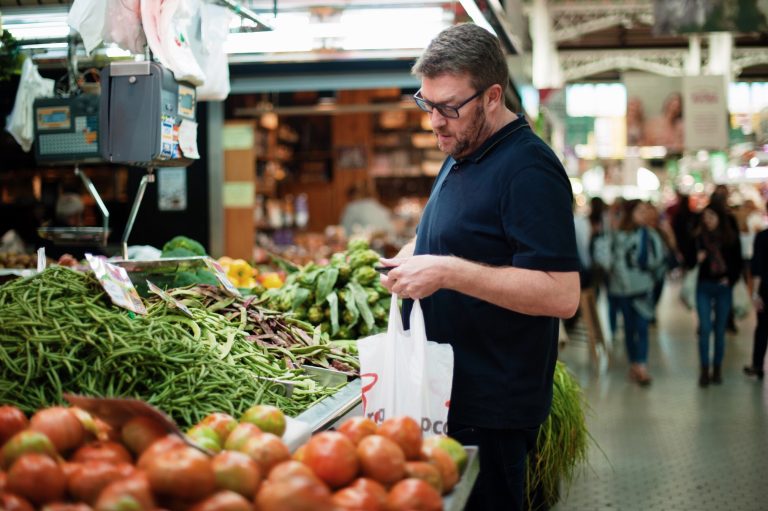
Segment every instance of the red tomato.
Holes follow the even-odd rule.
[[[168,435],[156,441],[143,451],[137,462],[137,467],[142,470],[146,469],[147,464],[153,459],[160,454],[171,449],[177,448],[185,445],[182,439],[175,435]]]
[[[443,493],[445,494],[451,491],[457,483],[459,479],[459,475],[458,468],[455,462],[448,453],[439,447],[430,446],[422,448],[422,454],[425,459],[436,467],[440,473],[443,487]]]
[[[262,431],[272,433],[279,437],[283,435],[287,426],[285,416],[279,408],[269,405],[255,405],[245,411],[240,419],[241,422],[247,423],[251,423],[259,427]]]
[[[356,477],[359,467],[358,460],[354,444],[343,434],[331,430],[314,435],[306,445],[303,458],[303,462],[313,470],[317,476],[333,488],[338,488],[346,485]]]
[[[382,505],[374,496],[356,488],[346,487],[333,494],[332,499],[333,504],[342,510],[357,511],[378,511],[383,509]]]
[[[97,461],[104,461],[115,464],[122,463],[132,463],[133,459],[129,451],[119,443],[111,441],[95,441],[81,446],[74,454],[70,460],[74,462]]]
[[[258,463],[261,469],[262,473],[268,473],[276,464],[290,459],[290,451],[278,436],[271,433],[264,432],[250,439],[241,450]]]
[[[317,478],[314,472],[306,464],[293,460],[288,460],[280,463],[273,467],[269,473],[267,480],[270,482],[275,482],[297,476],[312,477]]]
[[[442,494],[443,486],[441,473],[435,465],[431,463],[423,461],[410,461],[405,464],[406,473],[405,478],[414,478],[423,480],[435,488],[438,492]]]
[[[184,498],[188,500],[195,501],[207,497],[215,491],[215,477],[209,457],[192,447],[180,446],[160,453],[147,462],[146,469],[151,488],[158,494]]]
[[[58,406],[39,410],[31,417],[29,429],[43,433],[49,438],[59,453],[63,453],[76,448],[84,441],[86,433],[85,429],[76,415],[68,408]]]
[[[34,509],[30,503],[24,499],[14,494],[6,492],[4,493],[0,492],[0,510],[7,511],[34,511]]]
[[[1,494],[4,490],[6,485],[7,479],[6,473],[0,470],[0,492]]]
[[[365,417],[352,417],[340,425],[337,431],[345,435],[356,445],[358,444],[360,440],[366,436],[377,433],[378,426],[372,420]]]
[[[390,491],[387,500],[388,506],[392,509],[400,509],[412,511],[442,511],[443,507],[442,499],[439,493],[431,486],[423,480],[410,478],[398,482]]]
[[[265,483],[258,492],[256,499],[256,508],[260,511],[334,511],[330,492],[326,486],[315,477],[297,476],[275,482]]]
[[[17,433],[25,429],[28,425],[29,421],[21,410],[14,406],[8,405],[0,406],[0,447],[8,440]]]
[[[422,430],[415,420],[407,416],[386,419],[381,425],[378,430],[378,434],[388,438],[398,444],[403,451],[407,460],[419,460],[422,444]]]
[[[135,470],[131,464],[115,464],[105,461],[91,460],[81,463],[71,464],[73,468],[67,478],[69,493],[77,500],[82,501],[90,505],[94,505],[102,490],[113,482],[129,477]]]
[[[357,447],[357,454],[359,458],[362,472],[365,477],[369,477],[387,486],[392,484],[403,478],[405,474],[405,457],[401,448],[394,441],[379,435],[371,435],[362,439]]]
[[[59,502],[54,503],[49,503],[42,507],[41,511],[92,511],[92,508],[88,505],[84,503],[77,503]]]
[[[95,506],[95,511],[147,511],[154,510],[156,507],[146,475],[142,472],[138,472],[127,478],[116,481],[110,484],[101,492]]]
[[[237,493],[249,499],[253,498],[262,479],[261,470],[257,462],[252,459],[246,454],[234,451],[225,451],[216,455],[211,459],[211,463],[215,477],[217,490],[229,490]]]
[[[370,495],[375,498],[381,508],[385,508],[387,497],[387,491],[382,484],[372,479],[362,477],[355,480],[350,486],[363,493]]]
[[[216,413],[212,413],[205,417],[199,424],[211,427],[218,435],[222,444],[226,441],[230,433],[234,430],[238,423],[237,420],[230,415],[225,413],[218,412]]]
[[[38,505],[63,499],[66,492],[66,480],[63,472],[56,461],[43,454],[29,453],[21,456],[14,462],[7,476],[7,490],[27,499],[34,504]]]
[[[250,439],[261,434],[262,432],[258,427],[253,424],[247,423],[240,423],[232,430],[224,444],[224,449],[229,450],[242,451],[242,449]]]
[[[137,456],[141,455],[145,450],[156,441],[168,435],[168,432],[165,427],[150,418],[142,416],[137,416],[130,420],[121,427],[121,437],[124,444]]]
[[[35,431],[25,430],[18,433],[6,442],[2,449],[2,466],[8,469],[17,458],[26,453],[38,453],[47,455],[53,458],[57,456],[56,450],[53,444],[45,434]]]
[[[251,511],[252,507],[250,501],[245,499],[242,495],[231,491],[220,491],[200,502],[190,509],[190,511]]]

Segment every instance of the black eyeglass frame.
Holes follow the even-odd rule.
[[[457,119],[460,117],[459,110],[464,106],[484,93],[488,89],[486,88],[478,91],[468,98],[457,105],[451,105],[434,103],[420,96],[421,88],[412,96],[417,106],[424,112],[430,113],[434,110],[437,110],[440,115],[446,118]]]

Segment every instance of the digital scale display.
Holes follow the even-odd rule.
[[[46,107],[38,108],[36,112],[37,118],[37,130],[48,130],[71,129],[71,117],[70,108],[67,106],[56,106],[54,107]]]

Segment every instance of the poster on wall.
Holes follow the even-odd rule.
[[[686,113],[684,120],[685,148],[689,150],[712,149],[725,149],[728,145],[728,124],[726,86],[726,79],[722,76],[691,76],[683,78],[683,94]]]
[[[682,86],[682,78],[667,77],[637,72],[626,72],[623,77],[627,98],[626,121],[626,139],[628,147],[643,146],[664,146],[669,153],[680,154],[684,147],[684,132]]]
[[[724,31],[748,33],[753,32],[765,32],[768,28],[768,0],[654,0],[654,31],[655,35]]]

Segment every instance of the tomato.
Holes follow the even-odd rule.
[[[29,421],[21,410],[14,406],[8,405],[0,406],[0,447],[9,439],[17,433],[25,429],[28,425]]]
[[[77,503],[59,502],[47,504],[42,507],[41,511],[92,511],[92,508],[88,505],[84,503]]]
[[[265,432],[269,432],[280,437],[284,434],[286,427],[286,418],[282,411],[276,407],[268,405],[255,405],[244,412],[239,422],[251,423],[255,425]]]
[[[63,454],[81,445],[85,438],[86,431],[76,414],[71,409],[63,407],[57,406],[38,410],[31,418],[29,429],[43,433],[49,438],[58,452]]]
[[[417,424],[415,420],[407,416],[386,419],[381,425],[378,430],[378,434],[388,438],[398,444],[402,448],[407,460],[419,460],[422,443],[422,434],[421,427]]]
[[[352,417],[339,426],[338,431],[339,432],[346,435],[356,446],[362,438],[369,435],[377,433],[378,426],[371,420],[365,417]]]
[[[332,497],[332,501],[334,505],[343,510],[356,511],[378,511],[384,508],[374,496],[366,493],[358,489],[350,487],[346,487],[334,493]]]
[[[156,506],[152,495],[147,477],[143,472],[136,472],[135,474],[127,478],[116,481],[110,484],[102,491],[97,500],[95,507],[95,511],[147,511],[154,510]]]
[[[19,457],[12,465],[7,476],[7,490],[27,499],[34,504],[38,505],[63,499],[66,492],[66,480],[63,472],[56,461],[45,455],[36,453],[27,453]]]
[[[277,435],[264,432],[250,439],[241,450],[259,464],[262,473],[269,473],[272,467],[279,463],[290,459],[290,452],[287,447]]]
[[[278,481],[265,483],[259,491],[256,498],[256,508],[260,511],[334,511],[330,492],[326,486],[315,477],[298,476]]]
[[[132,463],[133,459],[129,451],[119,443],[111,441],[95,441],[81,446],[72,456],[71,461],[76,462],[82,462],[94,460],[103,461],[115,464],[122,463]]]
[[[369,478],[361,477],[352,482],[349,486],[363,493],[374,497],[380,508],[385,509],[387,497],[387,492],[385,488],[381,483]]]
[[[222,441],[217,432],[212,427],[205,425],[199,424],[192,427],[186,434],[189,439],[199,446],[207,449],[216,453],[222,451]]]
[[[275,482],[297,476],[313,477],[317,478],[314,472],[306,464],[293,460],[286,460],[274,466],[269,473],[267,480],[270,482]]]
[[[331,431],[315,434],[306,445],[303,462],[313,470],[317,476],[333,488],[339,488],[351,482],[358,473],[359,465],[354,444],[343,434]]]
[[[34,511],[34,509],[28,501],[12,493],[4,492],[6,493],[0,492],[0,510],[7,511]]]
[[[251,503],[240,494],[227,490],[218,492],[197,504],[189,510],[192,511],[252,511]]]
[[[0,472],[0,492],[1,494],[4,490],[6,485],[7,479],[5,472],[1,471]]]
[[[441,448],[449,454],[456,464],[460,475],[464,470],[468,462],[468,456],[462,444],[453,438],[445,435],[438,435],[436,436],[429,437],[424,440],[424,446],[435,446]]]
[[[237,493],[249,499],[253,498],[261,481],[262,475],[261,469],[257,462],[252,459],[246,454],[234,451],[225,451],[216,455],[212,458],[211,463],[215,477],[217,490],[229,490]]]
[[[426,460],[433,464],[439,471],[441,476],[443,487],[443,494],[447,493],[451,491],[457,483],[459,479],[458,467],[451,457],[442,448],[427,446],[422,449],[422,454]]]
[[[171,449],[177,448],[185,445],[182,439],[175,435],[168,435],[156,441],[143,451],[137,462],[137,467],[142,470],[146,469],[147,464],[153,459],[160,454]]]
[[[166,450],[149,459],[145,467],[151,488],[158,494],[184,498],[193,501],[207,497],[215,491],[215,477],[209,457],[194,448],[184,446]]]
[[[16,459],[23,454],[28,453],[39,453],[47,455],[53,458],[57,456],[56,450],[53,444],[45,434],[35,431],[25,430],[18,433],[6,442],[1,451],[2,465],[5,468],[9,468]]]
[[[133,418],[124,424],[121,429],[121,437],[124,444],[137,456],[141,455],[146,449],[156,441],[169,434],[165,427],[152,419],[144,416],[138,416]]]
[[[247,442],[252,438],[263,433],[257,426],[249,423],[239,423],[229,435],[224,445],[224,450],[230,450],[241,451]]]
[[[403,478],[405,474],[405,457],[401,448],[394,441],[379,435],[371,435],[362,439],[357,447],[357,453],[360,460],[361,471],[365,477],[369,477],[387,486],[392,484]]]
[[[442,511],[443,507],[442,499],[439,493],[434,488],[424,481],[419,479],[409,478],[398,482],[390,491],[386,502],[391,509],[400,509],[412,511]]]
[[[435,488],[438,492],[442,494],[443,486],[441,473],[435,465],[424,461],[410,461],[405,463],[406,474],[405,478],[415,478],[423,480]]]
[[[208,426],[214,429],[218,435],[222,444],[224,443],[229,435],[238,424],[237,420],[230,415],[225,413],[217,412],[208,415],[199,423],[202,425]]]
[[[90,460],[82,463],[70,464],[74,467],[67,476],[67,484],[70,494],[76,499],[91,505],[95,504],[102,490],[115,481],[129,477],[135,470],[133,466],[127,463],[119,464],[114,464],[110,462],[97,460]]]

